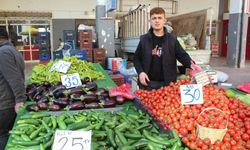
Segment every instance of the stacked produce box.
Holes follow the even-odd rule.
[[[105,62],[106,54],[106,50],[103,48],[94,48],[93,51],[93,62],[95,63],[97,63],[102,64],[100,65],[104,68],[106,68],[105,65],[106,67]]]
[[[81,50],[84,49],[90,49],[94,48],[92,46],[92,38],[93,40],[92,34],[92,30],[80,30],[79,33],[80,48]]]

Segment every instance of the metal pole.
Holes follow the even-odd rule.
[[[239,44],[240,42],[239,47],[239,51],[237,63],[237,68],[240,68],[241,59],[242,47],[242,43],[243,29],[244,15],[245,10],[244,12],[245,8],[245,0],[242,0],[242,10],[241,8],[242,12],[241,10],[240,25],[240,29]]]

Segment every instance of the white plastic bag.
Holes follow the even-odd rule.
[[[226,73],[219,71],[216,70],[218,79],[218,82],[226,82],[227,81],[229,77]]]

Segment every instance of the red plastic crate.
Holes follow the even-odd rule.
[[[124,84],[124,76],[119,74],[114,74],[116,75],[110,75],[111,79],[115,82],[117,86],[119,86],[123,84]]]

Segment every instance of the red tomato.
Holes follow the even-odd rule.
[[[210,145],[211,144],[211,140],[209,138],[205,138],[203,141],[204,144],[206,145]]]
[[[215,145],[220,147],[221,145],[222,147],[222,142],[220,140],[216,140],[214,144]]]
[[[243,133],[241,136],[242,140],[246,141],[246,143],[249,139],[249,135],[247,133]]]
[[[198,147],[202,147],[204,145],[202,140],[200,138],[196,140],[196,143]]]

